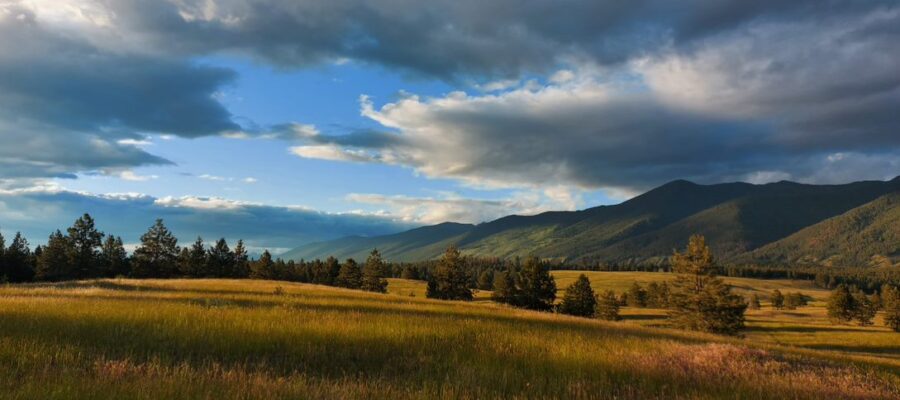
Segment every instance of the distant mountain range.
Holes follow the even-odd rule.
[[[548,212],[532,216],[513,215],[477,225],[446,223],[418,228],[396,234],[373,237],[349,237],[301,246],[284,254],[287,259],[310,259],[330,256],[362,259],[374,248],[378,248],[387,259],[395,261],[415,261],[438,257],[449,244],[456,244],[467,254],[482,256],[509,257],[533,255],[560,260],[587,260],[610,263],[655,263],[665,260],[675,249],[683,247],[691,233],[703,234],[719,259],[726,263],[854,265],[868,264],[874,255],[896,260],[900,257],[900,176],[890,181],[866,181],[840,185],[809,185],[785,181],[760,185],[737,183],[702,185],[682,180],[670,182],[620,204],[570,212]]]

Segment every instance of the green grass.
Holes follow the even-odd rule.
[[[263,281],[205,280],[107,280],[49,285],[0,286],[0,397],[22,399],[119,398],[217,398],[228,399],[267,398],[627,398],[895,398],[900,395],[899,369],[864,355],[852,358],[829,349],[810,350],[643,326],[635,321],[613,323],[511,309],[488,302],[438,302],[402,293],[415,289],[415,282],[391,281],[391,290],[400,294],[376,294],[310,285]]]

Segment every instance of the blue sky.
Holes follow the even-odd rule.
[[[288,248],[302,243],[347,235],[376,235],[443,221],[478,223],[506,215],[577,209],[619,202],[676,178],[711,184],[726,181],[836,183],[867,179],[891,179],[900,172],[897,106],[900,102],[899,8],[895,2],[836,2],[824,8],[814,1],[745,3],[688,1],[674,9],[670,1],[651,1],[640,7],[588,0],[484,3],[435,0],[427,6],[413,1],[336,0],[327,3],[268,0],[120,0],[15,0],[0,4],[0,92],[0,194],[0,231],[7,235],[21,229],[36,243],[84,212],[111,217],[100,226],[133,242],[155,217],[169,218],[178,234],[246,238],[254,247]]]

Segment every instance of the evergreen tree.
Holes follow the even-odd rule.
[[[359,266],[354,259],[350,258],[345,261],[341,267],[335,282],[336,286],[353,289],[359,289],[362,284],[362,272]]]
[[[610,321],[616,321],[621,319],[619,312],[619,301],[613,291],[607,290],[602,293],[598,298],[596,306],[596,314],[598,318]]]
[[[861,326],[869,326],[873,325],[873,321],[872,321],[876,314],[877,308],[873,302],[862,291],[858,291],[853,294],[853,309],[852,313],[853,317],[858,323]]]
[[[633,307],[647,307],[647,292],[641,287],[639,283],[634,282],[629,289],[627,298],[628,306]]]
[[[835,323],[845,323],[853,320],[855,307],[854,303],[854,299],[847,286],[843,285],[839,285],[830,295],[827,304],[827,311],[829,319]]]
[[[405,265],[401,273],[401,278],[411,280],[417,280],[421,278],[415,266]]]
[[[749,302],[749,308],[755,310],[759,310],[761,307],[759,297],[755,292],[751,297],[750,301]]]
[[[770,301],[773,308],[778,309],[783,309],[784,307],[785,298],[781,291],[777,289],[775,289],[770,297]]]
[[[212,277],[234,277],[235,254],[230,249],[225,238],[221,238],[206,252],[205,263],[205,275]]]
[[[479,275],[477,283],[477,288],[480,290],[492,290],[493,288],[494,275],[492,270],[485,270]]]
[[[271,254],[268,250],[264,250],[259,259],[251,263],[251,267],[250,278],[255,279],[271,280],[274,279],[276,274],[275,269],[275,264],[272,258]]]
[[[544,311],[552,309],[556,294],[556,287],[554,278],[550,274],[549,266],[545,265],[539,258],[532,256],[525,260],[522,272],[519,277],[517,292],[518,296],[516,297],[514,305],[534,310],[540,310]]]
[[[195,278],[212,276],[207,269],[207,254],[206,247],[201,237],[198,236],[194,243],[190,247],[186,247],[181,250],[178,261],[179,270],[182,275]]]
[[[370,254],[367,259],[363,269],[363,277],[361,287],[362,290],[383,293],[387,293],[387,282],[384,278],[385,276],[385,263],[377,249],[374,249]]]
[[[81,279],[100,276],[99,259],[99,248],[102,244],[103,234],[96,230],[94,219],[86,213],[74,222],[73,226],[67,229],[68,238],[72,249],[70,264],[74,267],[76,278]]]
[[[233,252],[234,262],[231,272],[231,277],[240,278],[246,278],[250,276],[249,257],[247,251],[242,240],[238,240]]]
[[[5,239],[1,231],[0,233],[0,279],[4,278],[3,277],[3,272],[1,272],[6,270],[5,261]]]
[[[510,271],[501,271],[495,274],[494,275],[493,285],[492,300],[499,303],[508,304],[513,304],[517,296],[517,292],[514,280]]]
[[[75,279],[75,272],[70,263],[70,257],[72,250],[68,237],[65,236],[58,230],[49,236],[47,244],[42,249],[41,254],[37,261],[37,267],[35,273],[35,279],[39,281],[59,281]]]
[[[341,268],[339,261],[335,257],[331,256],[325,261],[324,268],[324,274],[322,284],[329,285],[334,285]]]
[[[893,287],[888,285],[884,285],[881,294],[884,312],[884,317],[885,325],[896,332],[900,332],[900,288]]]
[[[790,309],[788,310],[793,310],[799,307],[804,306],[807,304],[805,297],[801,293],[797,292],[793,292],[784,297],[784,302],[785,308]]]
[[[432,274],[432,278],[428,281],[426,297],[447,300],[472,300],[473,295],[469,285],[470,278],[465,269],[462,258],[459,251],[456,246],[451,245],[445,252]]]
[[[561,303],[559,306],[559,312],[565,314],[586,317],[591,317],[595,314],[597,302],[594,292],[587,277],[582,273],[573,284],[567,288],[564,295]]]
[[[689,241],[687,249],[683,253],[675,252],[672,258],[673,271],[678,273],[672,287],[670,318],[675,326],[687,329],[726,334],[735,334],[744,327],[744,313],[747,307],[742,298],[732,293],[729,287],[716,277],[717,269],[711,252],[702,235],[693,235]]]
[[[102,245],[100,255],[100,262],[102,266],[102,275],[108,277],[124,276],[129,273],[128,256],[121,238],[109,235]]]
[[[157,219],[154,225],[140,238],[141,244],[134,252],[132,259],[132,276],[140,278],[165,278],[173,276],[177,269],[177,261],[180,250],[175,237],[165,226],[162,219]]]
[[[0,281],[15,282],[27,282],[32,280],[34,275],[32,255],[27,240],[18,231],[9,246],[4,253],[4,269],[0,271]]]

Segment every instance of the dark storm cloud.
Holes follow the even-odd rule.
[[[138,243],[140,237],[156,218],[162,218],[178,237],[183,245],[193,241],[198,235],[209,241],[225,236],[232,246],[237,239],[244,239],[249,246],[283,250],[306,243],[351,235],[380,235],[410,229],[414,225],[374,216],[343,214],[329,214],[304,209],[243,203],[217,199],[188,197],[178,198],[157,198],[139,195],[90,195],[65,191],[44,191],[26,190],[18,192],[0,192],[0,226],[5,234],[21,230],[33,244],[44,243],[51,229],[65,229],[82,213],[88,212],[97,220],[98,228],[109,233],[122,236],[125,243]]]

